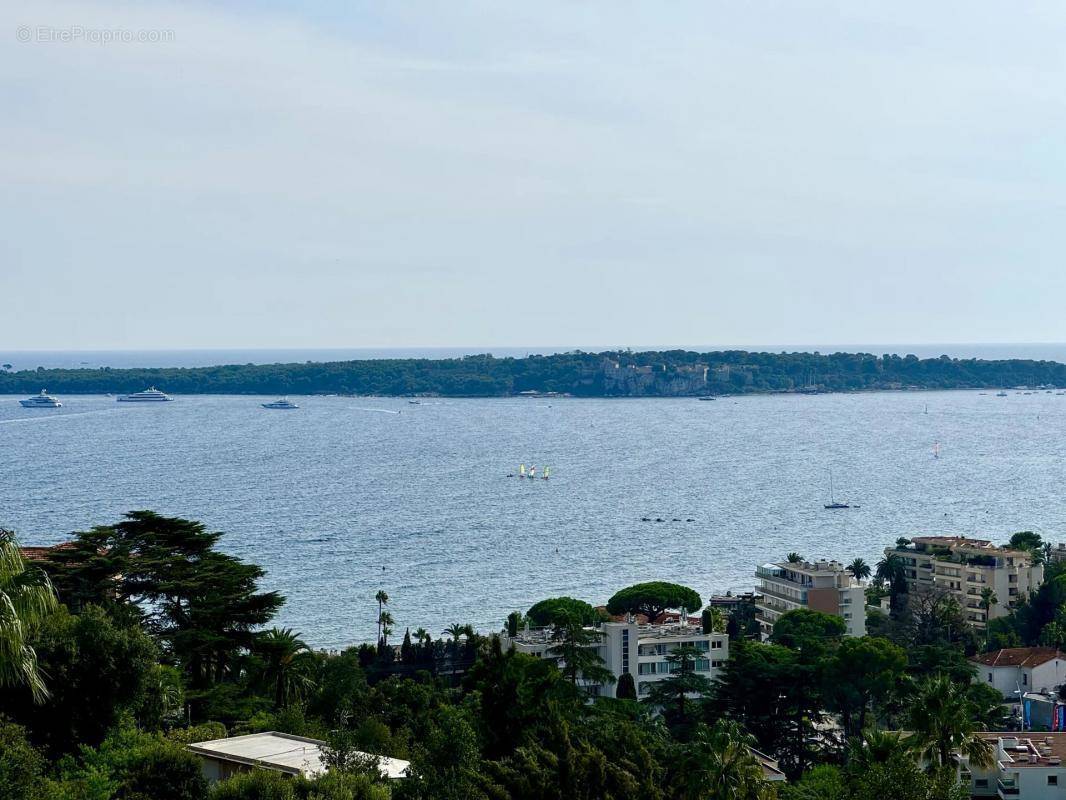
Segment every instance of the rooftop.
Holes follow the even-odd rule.
[[[970,659],[972,662],[991,667],[1035,667],[1057,658],[1066,659],[1066,655],[1055,648],[1049,647],[1022,647],[1018,648],[1006,648],[975,656]]]
[[[64,542],[50,546],[23,546],[19,547],[19,551],[23,559],[28,562],[40,562],[49,560],[52,553],[58,550],[71,548],[75,546],[75,542]]]
[[[1001,761],[1011,769],[1029,767],[1052,767],[1061,768],[1062,761],[1066,756],[1066,732],[1030,734],[1021,734],[1014,732],[980,732],[978,736],[1002,748],[1006,755]]]
[[[309,778],[326,770],[322,762],[322,748],[326,745],[324,741],[271,731],[195,743],[187,746],[190,751],[202,756],[252,766],[261,766],[292,774],[302,774]],[[377,756],[383,777],[394,778],[404,777],[410,765],[409,761]]]
[[[636,625],[638,641],[654,639],[704,636],[699,618],[692,618],[687,625],[681,623],[675,620],[661,624],[651,624],[639,622],[631,623]],[[535,645],[540,644],[549,645],[554,643],[554,635],[555,629],[551,626],[538,628],[520,629],[512,639],[518,643]],[[623,625],[628,624],[624,620],[602,623],[606,625]],[[585,630],[599,632],[597,628],[587,626]],[[705,634],[721,636],[725,634]]]
[[[1011,556],[1030,556],[1027,551],[998,546],[989,540],[954,536],[918,536],[910,539],[912,545],[919,545],[937,548],[955,549],[986,552],[990,554],[997,554]],[[892,548],[892,549],[903,550],[912,549],[907,547],[901,548]]]

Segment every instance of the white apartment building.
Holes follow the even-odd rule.
[[[1066,782],[1066,767],[1062,764],[1066,753],[1066,732],[1052,733],[983,733],[979,735],[991,744],[995,752],[995,765],[989,770],[979,769],[962,760],[960,771],[960,780],[974,798],[997,797],[1001,800],[1061,800]]]
[[[1030,552],[995,546],[990,540],[949,537],[914,537],[908,545],[885,549],[886,556],[896,556],[903,560],[910,586],[919,589],[935,589],[949,592],[957,599],[968,621],[976,628],[983,629],[988,619],[1006,616],[1013,604],[1038,588],[1043,583],[1043,565],[1034,562]],[[980,596],[985,588],[991,588],[997,600],[986,613]]]
[[[787,612],[798,609],[808,609],[838,616],[845,620],[847,636],[863,636],[865,632],[865,600],[864,585],[858,581],[837,561],[820,560],[816,562],[785,562],[764,564],[756,569],[760,597],[756,599],[756,615],[763,641],[769,639],[775,622]]]
[[[728,636],[724,633],[703,633],[701,627],[684,621],[665,624],[641,624],[632,620],[601,623],[595,630],[599,636],[599,643],[595,646],[606,667],[615,675],[616,682],[613,686],[589,687],[595,692],[613,696],[618,678],[627,672],[633,676],[639,698],[646,695],[652,684],[669,676],[678,667],[667,660],[667,656],[677,648],[683,646],[692,647],[701,654],[695,663],[695,672],[714,681],[729,656]],[[519,651],[540,658],[556,658],[551,652],[554,642],[552,628],[527,629],[518,632],[513,639],[505,635],[501,643],[505,650],[512,645]]]

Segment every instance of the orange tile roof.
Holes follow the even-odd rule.
[[[970,659],[972,662],[993,667],[1035,667],[1057,658],[1066,659],[1066,655],[1055,648],[1049,647],[1023,647],[1019,648],[1006,648],[976,656]]]

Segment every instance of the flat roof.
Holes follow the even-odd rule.
[[[251,766],[259,766],[293,774],[302,774],[310,778],[325,771],[322,759],[322,749],[327,743],[323,741],[274,731],[270,731],[188,744],[187,749],[204,757],[233,762]],[[382,775],[389,778],[400,778],[405,776],[410,765],[408,761],[376,755]]]

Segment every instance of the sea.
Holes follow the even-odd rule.
[[[263,585],[288,598],[275,623],[292,628],[316,648],[333,649],[374,639],[377,590],[387,591],[398,634],[422,626],[435,635],[452,622],[470,623],[485,632],[501,629],[507,614],[549,596],[568,595],[603,604],[615,590],[637,581],[666,580],[689,584],[703,595],[752,589],[756,566],[796,550],[807,558],[876,559],[899,536],[958,533],[1003,542],[1016,530],[1033,530],[1058,543],[1066,534],[1066,394],[1011,391],[1003,398],[990,391],[911,392],[723,397],[707,403],[692,399],[439,399],[413,403],[404,398],[294,397],[298,411],[272,411],[259,406],[272,397],[178,395],[171,404],[126,404],[105,396],[68,396],[60,410],[22,409],[13,396],[0,397],[0,526],[13,529],[25,545],[48,545],[139,508],[196,519],[223,533],[221,548],[266,569]],[[550,480],[513,478],[522,464],[550,468]],[[826,511],[831,476],[836,498],[856,505],[847,510]]]

